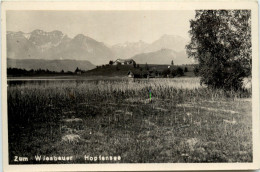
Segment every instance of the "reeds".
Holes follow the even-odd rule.
[[[9,83],[8,92],[8,123],[10,156],[22,154],[28,149],[28,154],[33,156],[42,152],[46,155],[59,154],[75,154],[79,157],[86,152],[94,154],[120,155],[123,162],[223,162],[252,162],[251,101],[240,103],[240,98],[251,98],[251,90],[249,89],[244,92],[237,92],[218,90],[211,90],[199,84],[199,78],[175,78],[169,79],[132,80],[125,79],[115,80],[80,81],[58,81],[35,83],[29,83],[13,86]],[[231,119],[235,115],[236,125],[227,128],[223,121]],[[65,137],[63,130],[64,125],[72,129],[68,134],[76,134]],[[197,140],[192,145],[186,140]],[[75,160],[75,163],[81,162],[80,158]],[[233,111],[238,112],[233,115]]]

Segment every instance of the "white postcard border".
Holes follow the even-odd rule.
[[[97,171],[135,171],[174,170],[221,170],[256,169],[260,168],[260,155],[259,116],[259,74],[258,27],[258,6],[257,1],[186,1],[168,2],[99,2],[2,2],[2,83],[2,104],[3,138],[3,163],[5,172],[14,171],[36,171]],[[7,118],[7,86],[6,63],[6,11],[9,10],[193,10],[196,9],[251,9],[252,21],[252,55],[253,59],[252,78],[252,93],[253,142],[253,163],[155,163],[133,164],[78,164],[40,165],[9,165],[8,161]]]

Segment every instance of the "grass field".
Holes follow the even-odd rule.
[[[21,163],[38,163],[33,160],[35,155],[73,155],[74,159],[68,163],[88,163],[81,157],[85,155],[96,156],[121,156],[121,163],[166,163],[189,162],[252,162],[252,128],[251,89],[242,93],[226,92],[219,90],[211,90],[199,85],[199,78],[175,78],[169,79],[132,80],[126,79],[86,81],[61,81],[27,82],[18,85],[9,83],[8,90],[8,109],[9,153],[10,163],[15,165],[14,156],[28,156],[30,161]],[[99,161],[95,163],[110,163],[110,161]],[[149,90],[151,90],[151,100],[149,96]]]

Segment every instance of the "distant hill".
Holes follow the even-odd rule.
[[[189,59],[188,59],[186,55],[182,52],[176,52],[170,49],[161,49],[161,50],[153,52],[139,54],[132,57],[132,59],[136,61],[136,63],[141,64],[146,64],[144,63],[151,64],[166,64],[170,65],[172,60],[173,60],[175,65],[186,64],[190,64],[193,62]]]
[[[96,67],[94,65],[88,61],[74,60],[51,60],[31,59],[7,59],[7,67],[23,69],[29,70],[34,69],[34,70],[41,69],[47,69],[50,71],[55,71],[59,72],[62,70],[66,71],[70,71],[74,72],[77,67],[82,70],[90,70]]]
[[[128,72],[130,71],[136,73],[147,73],[146,66],[146,64],[139,64],[138,67],[134,68],[133,65],[108,65],[98,66],[98,67],[88,71],[82,75],[91,76],[101,76],[120,77],[127,77]],[[193,77],[195,76],[193,72],[194,68],[195,65],[191,64],[193,65],[186,65],[170,66],[170,69],[176,69],[180,66],[183,70],[186,67],[188,70],[188,72],[185,72],[184,76],[189,77]],[[149,71],[157,71],[161,73],[165,70],[167,70],[169,66],[170,65],[162,65],[154,64],[150,64],[148,65]]]
[[[104,44],[84,35],[80,34],[71,39],[66,35],[59,31],[47,32],[40,30],[35,30],[29,33],[17,32],[7,32],[7,58],[14,59],[46,59],[51,60],[62,59],[87,60],[96,65],[108,63],[108,61],[114,58],[113,51]]]
[[[127,77],[127,74],[129,70],[133,71],[137,71],[138,69],[135,68],[131,65],[122,65],[118,66],[114,65],[104,65],[106,66],[101,66],[98,68],[93,69],[88,71],[84,74],[85,76],[85,74],[89,76],[120,76]]]

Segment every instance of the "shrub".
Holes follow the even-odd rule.
[[[196,67],[194,67],[193,71],[195,75],[195,76],[199,76],[199,69],[196,65]]]
[[[162,71],[162,75],[165,77],[169,76],[171,74],[171,70],[170,69],[166,69]]]
[[[182,68],[178,67],[176,71],[176,75],[179,76],[183,76],[184,74],[184,72]]]

